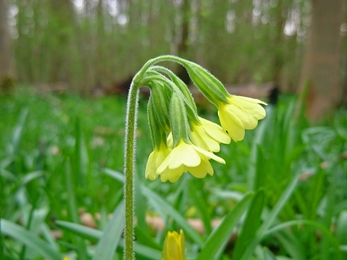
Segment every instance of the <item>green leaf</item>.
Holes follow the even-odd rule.
[[[124,201],[118,205],[116,209],[113,213],[112,217],[102,235],[96,248],[93,259],[96,260],[100,259],[107,260],[112,260],[116,249],[121,237],[123,231],[124,223]]]
[[[0,224],[1,228],[1,232],[5,235],[7,235],[17,240],[35,251],[41,256],[48,259],[55,260],[61,260],[62,256],[45,241],[39,238],[35,235],[22,227],[5,219],[1,219]]]
[[[101,238],[102,234],[102,231],[98,230],[78,224],[70,222],[62,221],[56,221],[56,224],[63,229],[71,232],[81,237],[89,240],[93,242],[94,241],[96,241]]]
[[[277,239],[291,258],[297,260],[304,260],[306,259],[305,250],[296,236],[291,232],[287,230],[283,230],[282,232],[279,232],[274,235],[275,239]]]
[[[103,233],[102,231],[87,227],[83,226],[82,225],[69,222],[61,221],[57,221],[56,224],[62,228],[66,230],[70,231],[82,237],[91,241],[96,241],[102,237]],[[161,251],[157,250],[153,248],[136,243],[134,245],[134,251],[136,255],[140,258],[140,256],[143,256],[150,259],[160,259],[161,257]],[[123,251],[124,247],[124,241],[122,238],[118,246],[120,251]]]
[[[12,142],[11,144],[12,146],[10,151],[9,151],[11,155],[15,155],[19,152],[18,151],[21,140],[24,126],[28,113],[29,110],[26,108],[27,109],[23,109],[20,114],[20,117],[17,124],[14,129],[12,138]]]
[[[240,259],[250,259],[257,245],[264,236],[267,231],[273,223],[281,210],[287,202],[288,201],[296,186],[299,178],[298,174],[287,187],[280,198],[263,223],[259,229],[256,235],[247,248],[244,253],[242,258]]]
[[[206,199],[203,195],[200,190],[198,190],[196,186],[193,181],[189,186],[189,193],[193,200],[193,204],[196,206],[200,213],[201,218],[203,222],[205,231],[206,234],[210,234],[212,231],[210,214]]]
[[[208,238],[199,255],[196,260],[214,259],[218,259],[220,255],[221,255],[223,251],[225,246],[230,238],[233,229],[238,222],[243,213],[245,212],[254,193],[250,193],[245,195],[243,199],[238,203],[236,205],[233,210],[228,213],[220,224],[212,233]]]
[[[69,213],[72,221],[76,223],[80,222],[79,216],[76,199],[74,187],[75,187],[71,173],[70,162],[66,162],[66,184],[69,200],[68,199]],[[79,257],[83,259],[87,259],[87,252],[85,243],[78,237],[76,237],[76,241],[75,241],[77,245],[79,254]]]
[[[135,253],[139,260],[140,258],[141,260],[140,256],[145,257],[149,259],[161,259],[162,253],[161,251],[145,246],[144,246],[140,244],[135,243],[134,245],[134,249]]]
[[[243,223],[241,232],[236,243],[233,255],[233,259],[240,259],[245,250],[252,240],[255,236],[260,224],[264,201],[264,194],[263,190],[257,191],[252,200],[248,209],[245,221]]]
[[[104,171],[103,172],[107,175],[113,178],[121,183],[124,183],[124,174],[120,172],[112,170],[113,169],[106,168],[102,170]]]
[[[336,236],[338,240],[341,244],[347,244],[347,237],[345,233],[347,229],[347,210],[342,210],[344,211],[341,211],[337,219],[336,224]]]
[[[319,229],[322,233],[324,238],[328,241],[329,241],[329,245],[334,247],[335,251],[339,253],[340,254],[337,254],[338,259],[342,259],[339,250],[339,244],[338,239],[334,237],[334,236],[327,227],[317,221],[307,220],[292,220],[294,221],[290,221],[282,223],[268,230],[264,235],[265,236],[278,233],[280,231],[287,231],[289,227],[294,226],[300,226],[304,225],[307,226],[311,226]],[[299,246],[294,247],[295,243],[297,238],[293,237],[291,242],[289,243],[287,247],[291,247],[290,251],[288,251],[288,253],[293,255],[294,259],[305,259],[304,256],[300,257],[300,258],[296,256],[292,254],[295,247],[297,252]]]

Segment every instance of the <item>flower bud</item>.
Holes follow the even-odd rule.
[[[184,255],[185,247],[184,238],[184,234],[182,230],[180,230],[180,234],[179,234],[175,231],[171,232],[169,231],[167,235],[164,243],[164,247],[162,257],[163,260],[184,260],[185,258],[185,253]]]

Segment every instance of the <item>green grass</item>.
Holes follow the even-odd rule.
[[[135,231],[137,240],[135,250],[138,259],[160,259],[162,246],[167,230],[184,230],[186,239],[186,253],[188,259],[268,259],[346,259],[347,245],[345,232],[347,219],[347,110],[340,110],[326,123],[315,126],[310,125],[302,115],[295,117],[296,97],[282,96],[277,107],[267,107],[267,116],[254,131],[248,131],[244,141],[223,146],[219,155],[227,161],[226,165],[213,164],[215,171],[214,176],[203,179],[195,179],[186,173],[177,183],[150,182],[143,177],[148,154],[152,149],[146,115],[146,100],[142,99],[139,106],[138,139],[137,148],[136,213],[138,224]],[[11,96],[0,96],[0,146],[1,246],[0,259],[59,259],[66,255],[73,259],[96,259],[102,255],[106,259],[121,259],[123,246],[121,208],[123,197],[123,147],[126,99],[121,97],[107,97],[95,99],[71,95],[40,95],[23,88]],[[156,230],[145,222],[145,216],[160,216],[166,223],[165,231]],[[91,213],[97,224],[97,230],[82,226],[79,216],[82,211]],[[188,217],[201,219],[205,231],[202,235],[187,223]],[[223,219],[218,229],[214,229],[210,224],[213,219]],[[218,123],[214,109],[204,116]],[[56,239],[52,234],[52,230],[62,230],[62,236]],[[107,215],[113,212],[115,216],[110,220]]]

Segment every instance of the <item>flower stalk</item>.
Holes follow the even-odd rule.
[[[176,182],[184,172],[188,172],[197,178],[204,178],[207,174],[212,176],[214,172],[210,159],[225,165],[225,161],[214,153],[219,152],[221,143],[228,144],[231,140],[240,141],[244,138],[245,130],[250,130],[255,128],[260,120],[264,118],[266,113],[263,107],[267,103],[254,99],[235,96],[228,93],[223,84],[205,69],[194,63],[172,55],[163,55],[148,61],[134,77],[129,90],[126,115],[124,162],[124,169],[125,181],[124,185],[125,217],[124,237],[125,241],[124,252],[124,259],[129,260],[134,259],[134,192],[136,135],[139,88],[145,85],[152,89],[147,108],[148,118],[154,150],[149,156],[144,177],[153,181],[160,176],[161,181]],[[185,67],[193,83],[218,110],[221,126],[200,117],[193,98],[187,86],[171,70],[155,64],[164,61],[176,62]],[[177,232],[173,236],[170,232],[168,238],[170,242],[163,259],[174,259],[170,256],[176,255],[172,241],[179,241]]]
[[[125,219],[124,238],[125,242],[124,251],[124,259],[134,259],[133,247],[134,229],[134,179],[135,165],[136,129],[138,104],[139,90],[139,85],[134,84],[135,80],[133,80],[129,91],[127,104],[126,119],[125,135],[124,170],[125,179],[124,188],[125,212]]]

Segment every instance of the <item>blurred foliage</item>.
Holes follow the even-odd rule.
[[[237,84],[254,82],[261,83],[274,81],[285,89],[296,90],[303,49],[303,41],[306,35],[310,6],[308,0],[221,1],[209,0],[191,1],[187,0],[177,1],[125,1],[87,0],[83,1],[57,0],[48,1],[28,0],[10,0],[9,11],[10,30],[13,40],[16,69],[20,83],[66,82],[72,90],[86,92],[96,86],[109,87],[115,82],[134,74],[147,59],[163,54],[176,54],[195,61],[207,68],[223,82]],[[186,48],[179,48],[183,44]]]
[[[211,259],[212,255],[219,259],[250,259],[251,255],[259,259],[344,259],[346,255],[346,241],[344,232],[346,224],[347,200],[347,149],[346,110],[340,110],[323,126],[310,126],[302,115],[295,117],[296,97],[281,96],[278,105],[267,107],[267,116],[255,131],[248,131],[244,141],[223,146],[219,155],[226,160],[226,165],[214,164],[215,175],[199,180],[186,174],[175,183],[150,182],[144,179],[144,171],[147,158],[152,149],[147,125],[145,100],[140,99],[138,141],[137,148],[136,213],[138,224],[135,232],[137,241],[135,249],[138,259],[159,259],[166,231],[183,229],[186,237],[187,259]],[[121,235],[123,184],[123,150],[125,99],[120,97],[90,99],[72,95],[66,95],[34,93],[22,87],[11,96],[0,96],[0,190],[2,241],[5,254],[2,259],[58,259],[64,255],[74,259],[91,259],[102,253],[105,259],[120,259],[122,255],[122,239]],[[166,224],[164,230],[156,229],[145,221],[146,216],[159,216]],[[188,219],[200,219],[205,232],[200,234],[188,224]],[[96,229],[83,226],[82,213],[89,213]],[[212,221],[222,221],[218,229],[210,225]],[[210,120],[217,121],[216,115],[206,114]],[[112,211],[114,217],[108,220]]]

